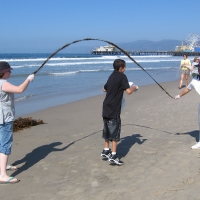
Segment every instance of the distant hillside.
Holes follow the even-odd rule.
[[[175,50],[176,45],[177,46],[181,46],[182,42],[183,41],[177,40],[163,40],[159,41],[141,40],[137,40],[137,41],[126,43],[114,43],[123,49],[129,51],[129,50],[138,51],[147,50],[152,51],[150,50],[157,51],[168,51]],[[80,46],[73,46],[73,45],[68,48],[64,50],[64,52],[71,53],[89,53],[97,47],[107,45],[106,43],[102,43],[100,46],[98,42],[96,46],[96,44],[89,46],[81,46],[81,44],[80,42]]]
[[[167,40],[155,41],[143,40],[140,40],[136,41],[128,43],[122,43],[118,44],[119,46],[125,50],[129,50],[138,51],[146,50],[151,51],[151,50],[156,51],[168,51],[175,50],[176,45],[177,46],[181,46],[182,42],[183,41],[175,40]]]

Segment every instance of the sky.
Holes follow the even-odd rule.
[[[46,53],[53,52],[64,45],[73,41],[86,38],[96,38],[109,41],[115,43],[133,42],[139,40],[146,40],[157,41],[165,39],[185,40],[192,33],[200,34],[200,15],[199,17],[200,0],[110,0],[22,0],[0,0],[0,20],[1,24],[0,37],[0,53]],[[84,46],[99,45],[103,43],[94,42],[81,42],[74,45],[76,46]]]

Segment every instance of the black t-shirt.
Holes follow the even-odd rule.
[[[105,99],[103,103],[103,110],[102,117],[110,118],[114,119],[117,118],[118,114],[119,116],[121,112],[121,105],[124,91],[129,88],[130,88],[126,75],[116,70],[115,69],[108,79],[106,84],[104,85],[104,89],[107,90]]]

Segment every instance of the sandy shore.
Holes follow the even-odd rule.
[[[60,106],[37,112],[27,116],[36,119],[42,119],[46,124],[37,126],[14,134],[14,142],[12,154],[9,159],[9,163],[13,163],[19,166],[18,171],[8,173],[22,180],[18,183],[13,185],[0,185],[0,199],[11,200],[37,200],[41,199],[56,200],[97,200],[115,200],[128,200],[132,199],[137,200],[146,200],[165,199],[172,200],[176,199],[187,200],[194,200],[199,199],[200,177],[199,150],[192,150],[190,146],[194,145],[198,136],[197,109],[200,98],[194,90],[178,101],[168,97],[157,85],[141,86],[139,91],[130,96],[125,96],[126,100],[126,106],[122,111],[121,117],[122,121],[122,126],[121,141],[118,146],[119,157],[126,163],[122,166],[110,166],[108,161],[102,160],[100,154],[103,148],[104,141],[101,137],[103,124],[101,116],[101,112],[104,95],[99,96]],[[173,96],[179,93],[178,86],[178,80],[174,82],[164,83],[161,85]]]

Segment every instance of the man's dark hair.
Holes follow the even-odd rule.
[[[125,61],[121,59],[116,59],[113,64],[113,66],[115,70],[119,71],[120,66],[121,67],[124,68],[126,65]]]

